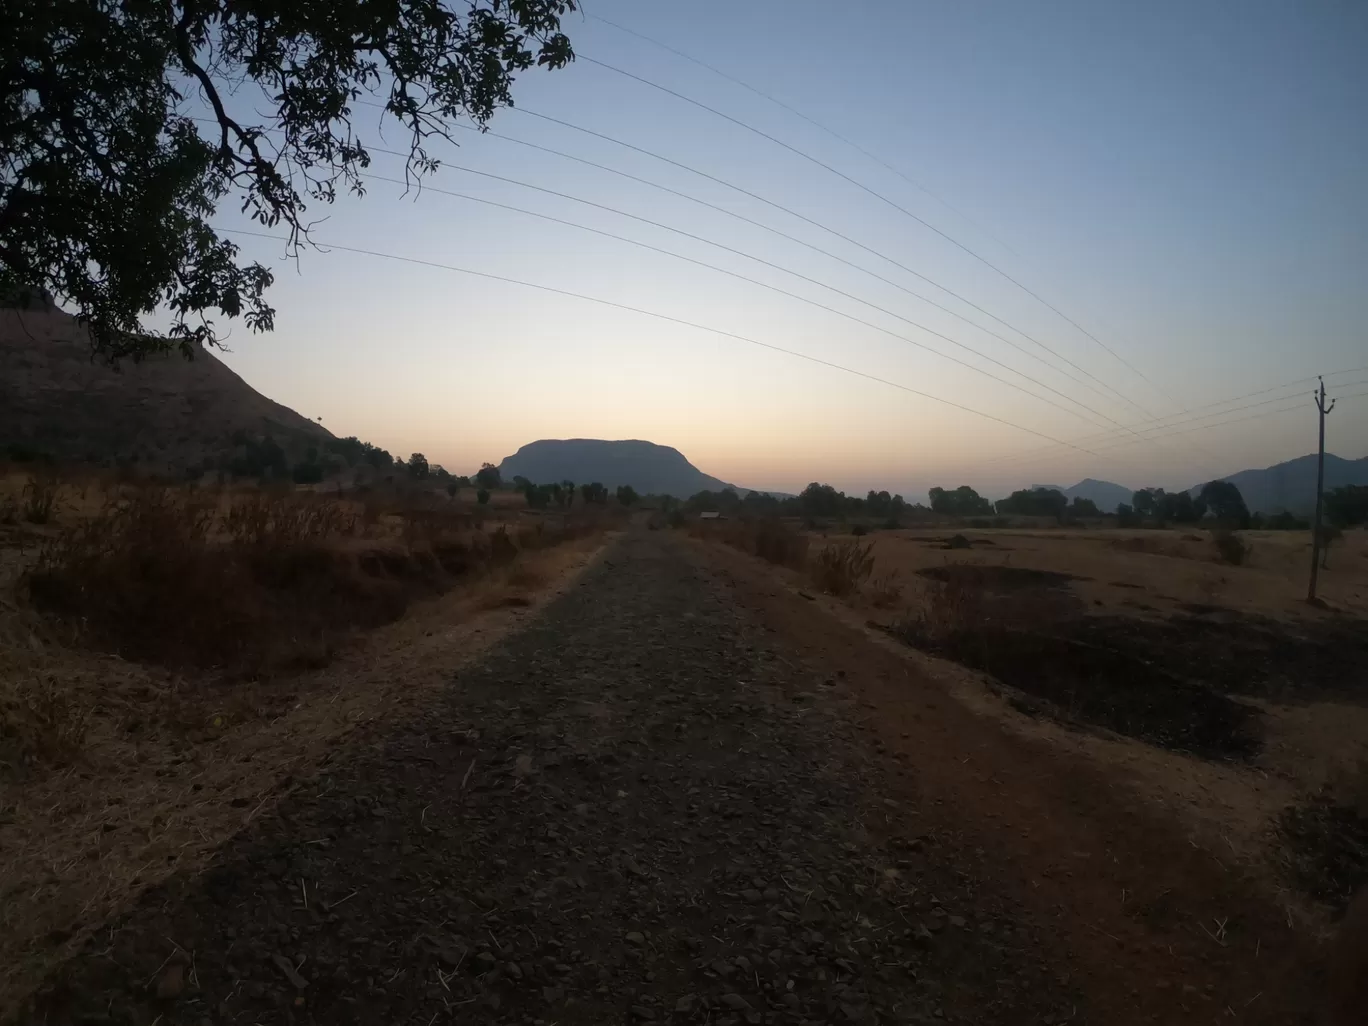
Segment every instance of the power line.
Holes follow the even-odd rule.
[[[512,211],[606,237],[715,271],[826,311],[924,350],[1064,411],[1078,415],[1061,404],[961,359],[949,355],[862,318],[809,298],[719,266],[624,236],[512,205],[430,185],[423,185],[425,190]],[[942,333],[834,287],[764,259],[661,223],[575,196],[513,179],[448,163],[449,168],[489,178],[578,202],[681,235],[747,258],[796,277],[895,318],[1018,375],[1093,414],[1116,424],[1116,421],[1042,382]],[[405,186],[401,180],[363,173],[359,177]]]
[[[1121,392],[1070,359],[1021,329],[971,300],[886,254],[867,245],[836,229],[734,183],[648,149],[607,134],[523,107],[512,107],[511,110],[585,134],[652,158],[713,182],[804,222],[871,254],[912,276],[929,284],[1024,338],[1104,388],[1114,396],[1149,417],[1154,415]]]
[[[1123,430],[1125,426],[1114,418],[1035,378],[951,337],[855,295],[763,258],[663,223],[570,194],[484,171],[449,163],[445,167],[576,202],[662,229],[751,260],[823,288],[915,327],[1025,379]],[[419,182],[418,188],[539,218],[650,250],[721,273],[835,314],[941,357],[1066,412],[1074,413],[1058,403],[980,368],[861,318],[797,294],[700,260],[616,234],[511,205]],[[408,182],[377,175],[358,173],[360,178],[407,186]],[[405,152],[372,146],[371,151],[406,158]],[[1026,355],[1040,359],[1005,338],[1005,342]]]
[[[905,181],[945,208],[991,237],[1001,245],[1010,249],[1005,242],[991,233],[986,227],[933,192],[923,184],[854,141],[769,93],[700,59],[665,43],[599,15],[589,13],[588,17],[673,54],[710,72],[758,96],[822,131]]]
[[[1003,342],[1029,358],[1101,396],[1102,392],[1094,386],[999,333],[922,294],[853,261],[765,223],[685,192],[634,174],[541,144],[470,126],[457,126],[465,130],[550,154],[636,182],[699,205],[763,230],[789,242],[803,247],[860,272],[915,298]],[[407,156],[399,151],[372,148],[376,151],[401,156]]]
[[[1007,272],[948,234],[889,198],[813,155],[745,122],[673,89],[583,54],[577,54],[577,58],[638,82],[677,98],[758,135],[822,168],[853,185],[915,221],[977,260],[1060,317],[1098,345],[1171,402],[1178,403],[1166,391],[1117,352],[1063,311]]]
[[[1151,431],[1160,433],[1152,437],[1161,438],[1166,437],[1165,429],[1198,420],[1203,420],[1295,398],[1295,396],[1281,396],[1265,401],[1194,417],[1199,411],[1240,401],[1317,380],[1313,377],[1296,379],[1239,396],[1214,401],[1177,414],[1155,419],[1148,424],[1138,424],[1130,426],[1131,433],[1140,436]],[[996,463],[1025,458],[1053,451],[1054,447],[1044,447],[1040,449],[1000,457],[989,462]],[[1115,430],[1077,438],[1075,442],[1082,444],[1094,444],[1116,437]],[[1368,366],[1335,371],[1323,376],[1331,377],[1368,371]],[[1368,384],[1366,380],[1344,383],[1334,387],[1354,387],[1361,384]]]
[[[1098,455],[1089,450],[989,413],[859,370],[732,332],[669,315],[606,299],[542,284],[429,260],[339,244],[314,242],[319,249],[347,252],[438,269],[520,286],[584,301],[648,317],[732,339],[809,362],[900,390],[944,405],[1091,455]],[[240,229],[220,228],[222,233],[288,243],[287,237]]]
[[[1289,402],[1293,404],[1286,407],[1208,424],[1201,424],[1183,427],[1166,434],[1164,438],[1182,435],[1197,431],[1204,431],[1260,419],[1305,411],[1304,398],[1294,395],[1281,397],[1271,402]],[[1098,446],[1099,453],[1140,443],[1129,440],[1121,440],[1111,444]],[[1033,458],[1027,457],[1014,458],[1014,462],[1020,464],[1029,462],[1033,463],[1048,457],[1044,455],[1039,455]],[[1361,392],[1337,397],[1337,402],[1367,396],[1368,392]],[[1257,403],[1227,411],[1223,411],[1222,415],[1267,404]],[[1368,384],[1368,381],[1351,383],[1355,385]]]

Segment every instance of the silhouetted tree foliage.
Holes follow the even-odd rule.
[[[1351,485],[1327,491],[1324,496],[1324,512],[1327,519],[1332,523],[1342,528],[1360,525],[1368,523],[1368,486]]]
[[[481,505],[486,505],[490,502],[491,494],[489,490],[485,488],[480,488],[477,492],[477,502]]]
[[[492,490],[499,488],[502,483],[501,475],[498,467],[490,463],[485,462],[475,476],[476,483],[483,489]]]
[[[1199,497],[1206,509],[1217,521],[1232,527],[1248,528],[1250,519],[1248,509],[1237,486],[1227,481],[1210,481],[1202,487]]]
[[[227,199],[265,228],[282,228],[291,256],[308,243],[309,204],[332,202],[339,188],[361,195],[370,154],[354,131],[355,105],[373,97],[407,140],[406,176],[413,179],[438,169],[426,143],[468,117],[482,126],[510,97],[514,76],[534,65],[560,69],[574,56],[559,22],[578,0],[401,0],[290,4],[251,0],[22,0],[0,5],[0,295],[36,285],[78,309],[98,350],[113,358],[177,348],[187,355],[220,339],[212,317],[243,318],[251,330],[271,330],[275,313],[263,298],[274,277],[263,264],[238,262],[238,247],[211,227],[217,206]],[[171,312],[171,326],[164,335],[149,331],[143,318],[158,308]],[[195,120],[202,112],[211,119],[204,129]]]
[[[1074,496],[1069,504],[1068,515],[1073,518],[1096,518],[1102,515],[1094,500],[1078,496]]]
[[[1062,519],[1068,507],[1068,499],[1058,489],[1035,488],[1019,490],[996,503],[996,512],[1001,515],[1051,517]]]
[[[429,477],[431,469],[429,463],[424,454],[415,452],[410,457],[408,463],[408,472],[411,477],[418,480],[423,480]]]
[[[1159,486],[1137,490],[1133,496],[1134,512],[1142,518],[1150,519],[1162,526],[1168,523],[1195,524],[1202,520],[1208,510],[1204,495],[1195,498],[1187,491],[1169,493]]]
[[[364,464],[379,469],[387,468],[393,464],[393,459],[390,453],[367,442],[363,442],[354,436],[343,438],[332,438],[324,441],[324,451],[339,456],[349,468]]]
[[[581,495],[586,503],[605,504],[608,500],[609,495],[607,487],[598,481],[580,486]]]
[[[252,477],[257,478],[270,477],[283,479],[290,471],[287,455],[274,438],[268,436],[261,439],[245,438],[239,443],[244,452],[233,457],[229,463],[229,472],[235,477]]]
[[[994,511],[992,504],[967,485],[963,485],[952,491],[935,486],[928,491],[931,511],[944,515],[961,517],[991,515]]]
[[[626,507],[629,507],[637,502],[639,497],[635,490],[629,485],[621,485],[616,490],[616,497],[619,503]]]

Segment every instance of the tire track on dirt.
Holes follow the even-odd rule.
[[[1064,1022],[1075,1014],[1076,998],[1040,958],[1041,933],[1020,907],[983,886],[973,861],[917,831],[917,817],[884,793],[885,759],[857,727],[842,686],[790,661],[737,607],[681,543],[662,532],[632,531],[534,622],[458,675],[439,701],[411,721],[370,730],[225,848],[209,871],[160,885],[49,981],[22,1021],[48,1023],[589,1023]]]

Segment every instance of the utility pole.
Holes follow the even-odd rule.
[[[1326,394],[1323,378],[1318,377],[1319,387],[1314,396],[1319,415],[1319,441],[1315,512],[1313,524],[1313,547],[1310,580],[1307,601],[1314,604],[1316,600],[1316,591],[1320,558],[1324,481],[1325,419],[1333,408],[1335,400],[1326,403]]]

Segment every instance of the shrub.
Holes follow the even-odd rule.
[[[84,744],[90,707],[76,701],[74,692],[60,688],[52,678],[35,678],[24,683],[18,683],[10,694],[0,694],[0,764],[19,765],[36,762],[59,766],[67,764],[78,755]]]
[[[949,538],[946,544],[946,548],[951,549],[968,549],[972,547],[969,539],[962,534],[957,533]]]
[[[859,589],[860,585],[870,577],[873,569],[872,545],[853,541],[833,542],[822,548],[812,562],[811,573],[816,584],[825,592],[838,596],[847,595]]]
[[[1224,529],[1217,529],[1212,532],[1212,541],[1217,553],[1218,560],[1223,563],[1236,566],[1241,565],[1247,560],[1250,552],[1250,547],[1239,534],[1233,531]]]
[[[489,504],[491,496],[490,492],[487,488],[480,488],[477,493],[477,501],[479,505],[484,506]]]
[[[680,510],[676,509],[669,514],[668,521],[670,527],[677,529],[685,527],[687,521],[684,513]]]
[[[868,527],[863,524],[856,524],[851,529],[851,534],[856,537],[862,537],[868,535]]]

